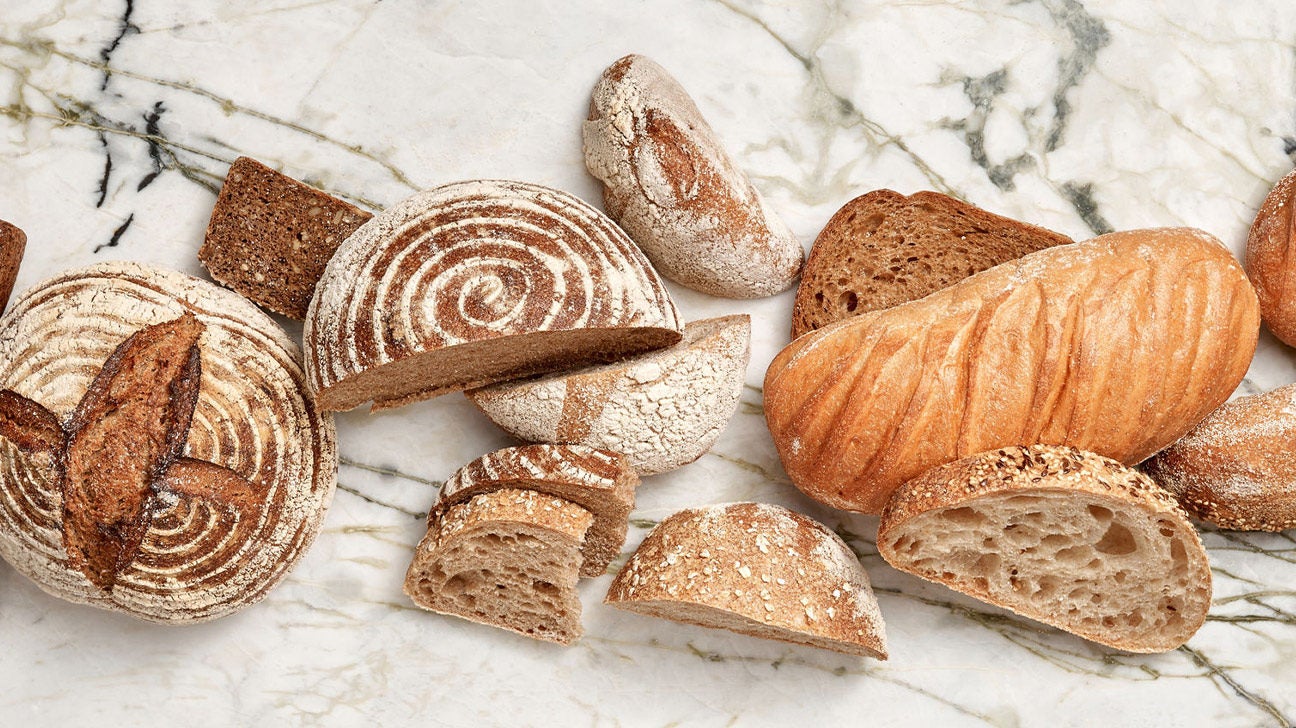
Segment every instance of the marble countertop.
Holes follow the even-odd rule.
[[[807,2],[746,0],[558,1],[268,0],[256,3],[137,0],[22,0],[6,4],[0,22],[0,217],[21,225],[31,238],[19,290],[61,270],[109,258],[148,261],[202,275],[195,254],[227,165],[243,153],[369,208],[382,208],[418,189],[461,178],[506,177],[545,183],[597,202],[599,189],[583,169],[578,131],[592,85],[604,66],[627,52],[647,53],[676,74],[772,205],[808,245],[828,217],[846,200],[874,188],[935,189],[1078,238],[1125,228],[1192,224],[1214,233],[1240,253],[1254,210],[1296,156],[1296,10],[1288,1],[1148,3],[1084,0]],[[355,412],[339,416],[340,486],[323,532],[288,580],[259,605],[213,624],[170,629],[55,600],[0,563],[0,723],[7,725],[451,724],[594,725],[740,724],[1287,725],[1296,721],[1296,534],[1203,533],[1215,572],[1215,603],[1206,626],[1187,646],[1161,656],[1135,656],[1101,648],[893,571],[875,554],[873,518],[837,513],[807,500],[787,483],[763,423],[759,385],[768,361],[786,342],[792,293],[748,303],[672,289],[688,319],[744,311],[754,316],[754,353],[740,410],[712,453],[682,470],[644,480],[627,550],[658,520],[685,506],[736,499],[781,502],[834,525],[859,553],[877,588],[893,654],[885,663],[654,620],[603,606],[608,577],[583,582],[586,637],[569,650],[416,610],[401,593],[401,581],[438,483],[460,465],[509,441],[457,394],[378,415]],[[1293,354],[1266,333],[1244,389],[1267,389],[1296,379]]]

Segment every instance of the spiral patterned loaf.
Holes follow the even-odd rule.
[[[680,316],[662,282],[633,242],[606,217],[570,194],[533,184],[503,181],[470,181],[449,184],[414,196],[381,213],[350,236],[331,259],[316,289],[305,325],[306,369],[321,408],[345,411],[373,399],[375,409],[397,406],[449,392],[542,372],[608,360],[669,345],[682,338]]]
[[[113,573],[92,580],[69,554],[71,517],[86,514],[77,501],[65,502],[65,492],[82,499],[86,494],[59,488],[65,471],[75,487],[75,467],[94,475],[93,462],[78,466],[70,449],[54,455],[12,438],[0,437],[0,555],[51,595],[160,622],[187,623],[219,618],[256,602],[283,579],[317,534],[335,487],[336,457],[333,421],[307,399],[299,349],[273,321],[243,297],[186,275],[130,263],[106,263],[62,274],[29,290],[0,322],[0,388],[57,421],[45,429],[68,431],[65,448],[75,448],[77,437],[100,437],[105,467],[119,469],[140,457],[104,428],[78,420],[111,416],[111,411],[84,405],[97,399],[87,392],[93,380],[102,397],[119,397],[128,381],[147,384],[145,365],[167,365],[167,360],[129,362],[109,381],[100,376],[145,332],[165,334],[163,322],[195,340],[185,372],[201,371],[190,407],[166,433],[185,437],[169,470],[153,473],[141,513],[142,535]],[[175,404],[194,381],[174,379],[160,399]],[[45,436],[47,444],[63,435]]]

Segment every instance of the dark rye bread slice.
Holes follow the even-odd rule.
[[[994,214],[938,192],[924,191],[908,196],[883,188],[848,201],[830,220],[815,240],[796,295],[793,313],[793,338],[843,319],[870,311],[884,309],[922,298],[981,271],[1041,249],[1074,242],[1061,234]]]
[[[373,215],[365,211],[278,172],[248,157],[239,157],[230,168],[212,214],[198,257],[214,280],[242,294],[268,310],[299,320],[304,319],[316,284],[339,244]]]
[[[13,224],[0,219],[0,315],[4,312],[11,294],[25,250],[26,236],[24,232]]]

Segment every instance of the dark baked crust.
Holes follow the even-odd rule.
[[[25,250],[26,236],[22,230],[10,223],[0,220],[0,313],[4,312],[11,294]]]

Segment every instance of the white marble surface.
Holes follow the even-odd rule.
[[[1200,225],[1240,252],[1251,217],[1270,185],[1290,169],[1296,142],[1296,10],[1288,1],[1133,3],[1113,0],[1014,0],[827,3],[718,0],[483,2],[9,0],[0,12],[0,216],[24,227],[31,238],[19,289],[66,268],[113,257],[149,261],[200,274],[195,254],[221,178],[233,157],[246,153],[361,204],[377,208],[440,182],[483,176],[529,179],[599,199],[579,154],[579,127],[596,74],[624,52],[647,53],[674,72],[807,247],[832,212],[849,198],[878,187],[940,190],[1080,238],[1107,230],[1173,224]],[[759,386],[765,366],[786,340],[791,293],[753,303],[713,299],[676,288],[689,319],[745,310],[755,318],[756,337],[744,404],[712,454],[683,470],[644,481],[630,547],[651,522],[689,504],[744,499],[782,502],[842,527],[874,579],[889,630],[892,660],[869,661],[623,614],[599,603],[608,577],[582,583],[587,637],[568,650],[412,609],[399,587],[437,480],[507,439],[457,395],[374,416],[352,412],[339,418],[342,487],[314,549],[268,600],[232,618],[191,628],[163,628],[54,600],[0,564],[0,725],[456,724],[571,725],[759,724],[1272,725],[1296,722],[1296,537],[1206,532],[1217,583],[1210,621],[1186,647],[1162,656],[1129,656],[1088,644],[889,570],[872,548],[875,519],[837,514],[806,500],[786,483],[760,416]],[[1296,379],[1293,354],[1266,334],[1247,386],[1268,388]]]

